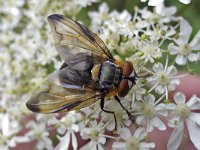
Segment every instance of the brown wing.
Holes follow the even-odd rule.
[[[74,57],[80,57],[76,55],[81,53],[81,58],[86,60],[91,59],[92,59],[93,63],[100,63],[106,60],[111,59],[109,60],[114,60],[114,59],[110,52],[107,48],[106,46],[100,38],[84,26],[77,22],[64,17],[64,16],[57,14],[53,14],[48,17],[48,21],[50,25],[53,34],[54,40],[56,47],[57,50],[62,59],[64,59],[67,64],[72,67],[75,67],[74,69],[80,70],[84,70],[88,68],[88,66],[79,66],[76,68],[76,66],[71,61],[75,60]],[[68,45],[72,45],[83,48],[83,49],[72,50],[67,47]],[[86,54],[83,58],[82,54]]]
[[[87,91],[87,89],[83,90],[63,88],[59,86],[52,84],[46,84],[42,89],[33,96],[30,99],[26,104],[26,105],[30,110],[34,112],[47,113],[56,113],[56,112],[76,110],[90,105],[97,101],[99,99],[103,96],[101,92],[95,91],[90,91],[92,90]]]
[[[88,91],[89,89],[89,87],[92,91],[95,90],[100,90],[101,88],[98,82],[94,81],[91,77],[91,71],[89,70],[79,71],[81,70],[76,70],[69,66],[67,66],[63,68],[52,73],[47,77],[47,81],[52,84],[54,84],[58,86],[60,86],[64,88],[78,90],[85,90],[86,86],[87,88]]]

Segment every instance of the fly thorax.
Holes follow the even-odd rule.
[[[99,78],[99,83],[102,88],[108,89],[112,89],[117,87],[121,78],[121,69],[115,64],[109,61],[105,61],[107,62],[104,62],[101,66]]]

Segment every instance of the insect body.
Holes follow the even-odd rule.
[[[100,105],[102,110],[108,113],[113,113],[116,123],[116,118],[114,112],[104,109],[104,101],[105,97],[113,96],[119,103],[129,116],[131,115],[123,106],[120,102],[119,97],[123,97],[127,95],[133,84],[135,84],[136,76],[132,65],[129,61],[124,61],[124,62],[114,59],[110,52],[100,38],[85,27],[77,22],[64,17],[64,16],[56,14],[48,16],[48,19],[53,35],[56,48],[59,54],[64,61],[64,62],[60,69],[54,72],[47,77],[47,82],[41,90],[33,96],[30,99],[26,104],[29,109],[34,112],[49,113],[61,112],[65,112],[82,108],[90,105],[100,99],[101,100]],[[73,50],[68,48],[68,45],[73,45],[82,49]],[[118,126],[116,124],[115,128]]]

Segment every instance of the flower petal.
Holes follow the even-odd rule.
[[[172,128],[175,128],[178,121],[179,122],[180,121],[180,117],[178,116],[174,116],[173,118],[168,121],[168,126]]]
[[[158,117],[155,117],[152,119],[154,127],[158,128],[160,130],[166,130],[166,126],[165,125]]]
[[[166,117],[168,114],[168,112],[165,106],[165,104],[161,103],[156,106],[155,107],[156,110],[158,114]]]
[[[58,137],[60,141],[59,145],[58,150],[67,149],[68,149],[70,141],[70,132],[67,132],[64,137]]]
[[[187,58],[184,56],[179,54],[177,55],[175,60],[178,65],[185,65],[187,61]]]
[[[198,32],[190,43],[190,45],[193,51],[194,50],[200,50],[200,31],[198,31]]]
[[[192,142],[198,150],[199,148],[200,150],[200,139],[199,141],[200,137],[200,126],[196,123],[191,120],[188,119],[186,120],[189,133],[190,138]]]
[[[169,44],[168,48],[170,52],[171,55],[173,55],[177,54],[180,50],[180,48],[171,43],[172,44]]]
[[[198,57],[199,57],[197,53],[190,53],[188,56],[188,60],[192,62],[194,62],[198,61]]]
[[[3,137],[4,136],[9,136],[10,132],[9,131],[10,123],[8,114],[4,115],[2,118],[2,123],[1,121],[2,126],[1,124],[2,130]]]
[[[155,92],[159,94],[163,94],[165,91],[165,89],[163,85],[159,85],[155,88]]]
[[[180,21],[180,31],[181,37],[178,38],[182,38],[183,42],[184,43],[181,43],[185,45],[187,43],[188,43],[190,36],[192,32],[192,28],[187,20],[183,19]]]
[[[131,133],[129,129],[127,128],[122,128],[118,131],[120,132],[120,137],[124,139],[124,140],[128,139],[131,135]]]
[[[155,143],[152,142],[152,143],[141,142],[139,145],[139,149],[142,150],[147,150],[155,148]]]
[[[17,143],[23,143],[30,142],[30,139],[26,136],[17,136],[13,137],[13,140]]]
[[[106,138],[102,136],[98,138],[98,143],[103,144],[105,144],[106,140]]]
[[[177,104],[181,104],[186,102],[186,98],[184,94],[180,92],[177,92],[174,96],[174,100],[176,103]]]
[[[173,66],[169,66],[167,69],[167,74],[172,77],[173,75],[174,77],[177,73],[177,70],[175,66],[171,65]]]
[[[152,94],[150,94],[144,98],[144,103],[146,103],[154,105],[155,101],[155,96]]]
[[[161,3],[155,7],[155,12],[158,14],[162,16],[166,16],[166,14],[169,16],[174,15],[176,13],[177,9],[175,6],[167,7],[166,8],[164,3]],[[168,32],[167,33],[168,35]]]
[[[187,103],[187,107],[188,106],[193,110],[200,110],[200,100],[199,102],[200,99],[200,98],[199,98],[195,95],[194,95],[189,99],[191,100],[187,101],[186,105]]]
[[[74,132],[71,133],[72,137],[72,141],[71,139],[73,149],[76,150],[78,146],[76,137],[74,133]]]
[[[114,142],[112,145],[113,150],[114,149],[121,150],[126,148],[126,143],[122,142]]]
[[[195,123],[199,124],[200,127],[200,113],[191,112],[189,118],[191,120],[194,122],[197,122]]]
[[[140,142],[143,138],[144,140],[144,138],[147,134],[144,128],[139,128],[135,131],[134,136],[135,137],[138,139],[139,139]]]
[[[144,118],[145,117],[141,115],[136,118],[136,123],[140,125],[140,123],[141,125]]]
[[[163,2],[165,0],[149,0],[148,5],[151,6],[156,6]]]
[[[79,126],[75,124],[72,124],[71,128],[74,132],[78,132],[79,130]]]
[[[165,108],[168,110],[174,110],[176,107],[176,105],[172,103],[168,103],[170,104],[166,104]]]
[[[152,132],[154,129],[153,122],[152,118],[151,120],[147,120],[147,127],[146,131],[148,132]]]
[[[100,5],[99,10],[100,12],[104,12],[105,13],[109,12],[109,8],[107,4],[107,3],[104,2]]]
[[[170,150],[176,150],[179,146],[181,142],[183,137],[184,123],[185,122],[180,122],[178,125],[173,131],[171,135],[167,144],[167,149]]]
[[[178,0],[181,2],[185,4],[188,4],[192,1],[190,0]]]
[[[163,64],[159,63],[156,63],[155,65],[154,63],[153,70],[156,74],[157,73],[164,70],[164,68]]]

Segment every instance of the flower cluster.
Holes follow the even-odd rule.
[[[116,120],[115,122],[113,115],[102,111],[99,106],[99,101],[77,112],[73,111],[68,113],[52,114],[33,114],[25,108],[25,103],[32,93],[38,90],[40,86],[44,84],[47,75],[58,68],[62,64],[51,39],[50,29],[45,18],[49,15],[55,13],[60,13],[74,19],[81,9],[90,5],[99,0],[77,0],[55,1],[47,0],[41,1],[9,0],[0,3],[0,30],[1,34],[0,39],[0,66],[3,71],[0,77],[0,149],[8,149],[16,146],[20,143],[34,143],[34,148],[39,149],[55,149],[59,150],[66,149],[106,149],[105,143],[112,140],[111,149],[152,149],[157,146],[151,139],[151,134],[158,130],[165,133],[169,127],[174,129],[168,140],[167,149],[177,149],[181,143],[185,133],[184,128],[187,128],[190,140],[197,149],[200,149],[200,112],[200,98],[194,95],[187,101],[185,94],[180,92],[176,93],[173,99],[169,97],[168,93],[175,90],[180,83],[180,78],[193,72],[188,64],[200,61],[200,32],[197,33],[191,41],[190,38],[192,32],[192,28],[188,21],[181,17],[175,16],[176,12],[176,7],[167,7],[160,1],[155,1],[159,3],[152,11],[146,7],[141,9],[136,7],[134,9],[134,16],[126,10],[119,12],[115,10],[110,11],[106,3],[100,3],[98,11],[90,11],[88,13],[91,23],[90,29],[100,37],[114,56],[114,57],[132,62],[138,78],[127,96],[121,99],[122,104],[133,116],[134,124],[127,113],[114,98],[110,98],[105,104],[105,109],[115,112]],[[179,66],[186,66],[187,72],[181,75],[178,74]],[[150,5],[156,5],[153,0],[149,0]],[[189,0],[179,0],[184,3],[189,3]],[[117,122],[117,131],[114,130]]]

